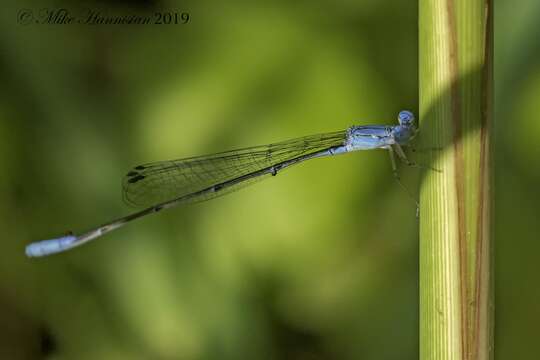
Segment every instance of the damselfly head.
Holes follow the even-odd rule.
[[[403,126],[409,127],[413,125],[414,125],[415,118],[414,114],[411,111],[405,110],[399,112],[398,117],[399,124]]]

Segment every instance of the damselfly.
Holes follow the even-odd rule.
[[[383,125],[353,126],[343,131],[308,136],[267,145],[244,148],[210,155],[150,163],[137,166],[127,173],[123,182],[123,195],[126,202],[138,206],[150,206],[143,210],[112,221],[77,236],[71,235],[31,243],[26,248],[26,255],[30,257],[44,256],[65,251],[90,241],[121,227],[134,220],[178,205],[203,201],[221,196],[268,177],[278,175],[282,170],[310,159],[336,155],[359,150],[384,149],[389,151],[393,172],[400,185],[394,154],[407,164],[412,165],[403,152],[402,145],[407,145],[417,132],[414,116],[412,112],[403,110],[398,114],[398,125],[393,126]]]

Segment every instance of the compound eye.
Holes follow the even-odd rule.
[[[398,120],[401,125],[410,125],[414,120],[414,114],[411,112],[407,110],[402,110],[398,115]]]

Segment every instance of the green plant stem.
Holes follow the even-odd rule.
[[[433,149],[426,156],[432,167],[440,171],[425,171],[421,186],[420,207],[420,359],[493,359],[493,249],[492,219],[493,197],[492,177],[493,169],[492,155],[493,33],[493,0],[421,0],[419,6],[419,29],[420,135],[424,147]]]

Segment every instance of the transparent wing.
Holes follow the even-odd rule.
[[[321,134],[294,139],[273,144],[246,148],[202,156],[173,160],[163,161],[138,165],[128,172],[123,181],[123,196],[126,203],[135,206],[150,206],[198,192],[214,185],[223,183],[300,156],[326,149],[335,146],[343,145],[346,137],[346,131]],[[224,191],[220,191],[219,196],[227,193],[266,177],[261,175],[259,178],[251,178],[245,181],[240,181]],[[209,193],[199,199],[193,198],[192,201],[201,201],[213,196]]]

